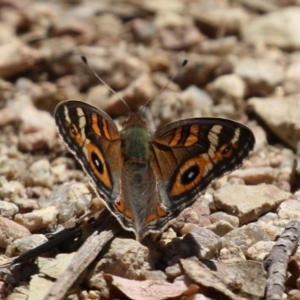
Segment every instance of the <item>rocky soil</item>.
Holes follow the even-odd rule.
[[[60,139],[52,116],[56,105],[67,98],[86,101],[106,111],[120,127],[126,116],[127,109],[117,96],[97,80],[81,60],[80,56],[84,55],[95,72],[126,101],[134,112],[155,94],[157,94],[147,107],[146,114],[153,129],[176,119],[206,116],[222,117],[236,120],[249,126],[256,138],[255,148],[241,168],[214,182],[199,198],[195,205],[182,213],[174,223],[160,235],[149,237],[142,244],[124,231],[120,232],[81,276],[68,292],[67,299],[263,299],[267,278],[262,263],[287,225],[292,220],[300,221],[300,95],[300,0],[159,0],[94,0],[60,1],[0,0],[0,258],[0,264],[5,264],[13,258],[46,242],[50,236],[86,212],[89,205],[99,202],[86,176]],[[64,242],[33,259],[11,267],[0,268],[0,298],[9,300],[22,299],[38,300],[43,298],[55,280],[59,279],[90,231],[84,229],[82,234],[71,241]],[[290,259],[285,284],[285,299],[300,299],[300,249]],[[184,59],[190,61],[162,91],[157,93],[179,69]]]

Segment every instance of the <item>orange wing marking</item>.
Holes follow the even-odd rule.
[[[125,205],[123,201],[124,200],[119,200],[115,202],[115,205],[118,211],[122,214],[123,214],[131,220],[133,221],[133,216],[132,212],[128,209],[126,209]]]
[[[190,132],[188,133],[190,133],[184,144],[184,146],[189,146],[194,144],[198,142],[199,140],[199,138],[200,126],[196,125],[192,125],[190,128]]]
[[[101,121],[103,133],[102,135],[100,128],[99,127],[99,117],[97,114],[93,113],[91,114],[92,124],[92,128],[95,134],[99,136],[103,136],[104,133],[104,137],[108,139],[111,139],[111,136],[108,129],[107,121],[103,118],[101,118]]]
[[[111,189],[112,188],[112,184],[107,168],[104,157],[103,156],[99,149],[95,145],[90,142],[86,142],[83,148],[84,151],[88,161],[90,162],[89,164],[93,171],[93,172],[98,178],[106,187]],[[97,168],[93,162],[93,159],[92,154],[96,155],[103,167],[103,171],[99,172]]]
[[[176,130],[174,136],[170,142],[169,143],[170,147],[173,147],[177,145],[180,140],[182,136],[182,127],[180,127],[176,128]]]
[[[165,206],[161,205],[159,205],[156,210],[156,212],[149,214],[146,219],[146,222],[149,223],[161,217],[164,217],[168,215],[168,212]]]
[[[110,136],[107,124],[107,121],[103,118],[102,117],[103,130],[104,134],[107,139],[111,139],[111,134]]]
[[[98,124],[98,118],[97,114],[93,113],[91,114],[92,124],[92,129],[96,135],[101,136],[101,132],[99,127]]]

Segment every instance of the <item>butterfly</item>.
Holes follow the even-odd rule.
[[[148,129],[147,123],[140,112],[130,112],[128,118],[123,125],[121,132],[109,115],[93,106],[81,101],[69,100],[62,102],[56,107],[54,116],[60,135],[68,148],[75,156],[90,179],[98,196],[104,200],[106,206],[118,220],[124,229],[134,232],[136,238],[140,240],[151,232],[160,232],[185,209],[191,206],[212,181],[240,166],[254,146],[255,140],[253,133],[248,127],[229,119],[213,118],[193,118],[180,120],[167,124],[159,129],[151,136]]]

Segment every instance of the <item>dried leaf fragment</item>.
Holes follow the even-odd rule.
[[[174,283],[169,283],[165,281],[149,280],[138,281],[136,280],[131,280],[108,274],[103,275],[107,280],[111,280],[113,285],[131,299],[136,300],[140,299],[147,300],[162,300],[177,297],[192,295],[196,294],[198,290],[198,286],[194,285],[187,287],[183,285]]]

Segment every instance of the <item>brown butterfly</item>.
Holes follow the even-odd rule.
[[[178,216],[180,212],[194,203],[198,196],[213,180],[238,167],[253,148],[255,142],[254,135],[248,127],[234,121],[220,118],[194,118],[181,120],[165,125],[151,136],[145,119],[138,113],[131,112],[128,118],[123,125],[123,129],[119,131],[113,120],[103,111],[81,101],[69,100],[61,103],[57,106],[54,115],[60,134],[67,146],[81,164],[86,173],[90,178],[99,197],[103,199],[107,207],[126,230],[133,231],[139,240],[149,233],[162,231],[172,219]]]

